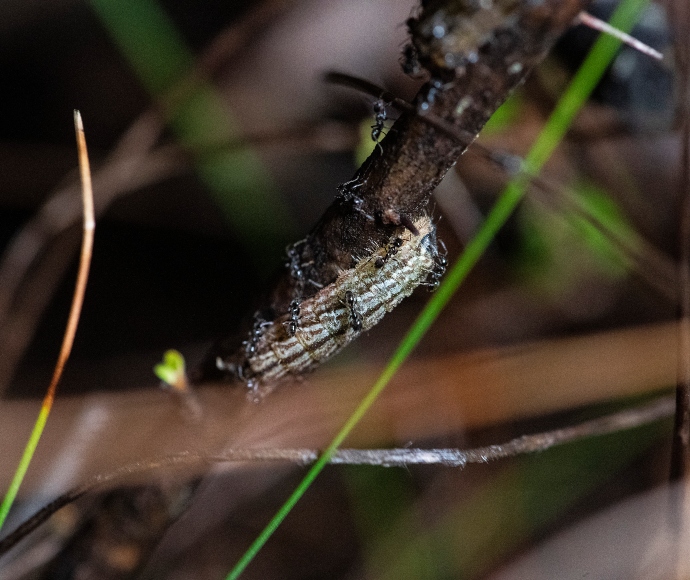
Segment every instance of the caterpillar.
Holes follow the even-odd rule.
[[[256,320],[245,347],[229,358],[216,358],[216,368],[233,374],[247,385],[253,395],[260,397],[271,391],[276,385],[290,376],[299,375],[312,370],[346,346],[360,334],[369,330],[419,286],[424,284],[434,287],[439,275],[439,268],[445,268],[445,259],[438,251],[435,225],[427,214],[414,221],[417,236],[404,226],[395,231],[388,244],[374,250],[367,256],[355,260],[353,267],[341,273],[336,280],[301,302],[293,301],[286,313],[270,321]]]

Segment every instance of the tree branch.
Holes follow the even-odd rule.
[[[432,192],[497,108],[521,82],[585,5],[586,0],[548,0],[540,3],[504,1],[470,9],[462,2],[427,2],[418,18],[408,20],[412,44],[406,51],[408,58],[416,55],[432,76],[416,97],[417,110],[405,110],[351,181],[340,186],[337,198],[306,238],[288,248],[288,266],[263,309],[255,315],[253,328],[241,346],[223,344],[210,351],[195,380],[207,380],[229,375],[245,382],[255,397],[267,393],[284,378],[311,370],[376,323],[419,285],[436,283],[446,263],[436,248],[435,228],[426,209]],[[424,114],[442,120],[469,139],[459,140],[426,120]],[[398,252],[401,257],[388,260]]]

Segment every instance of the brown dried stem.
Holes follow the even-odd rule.
[[[0,527],[2,527],[30,464],[52,408],[57,388],[67,361],[71,352],[81,312],[91,261],[95,228],[93,193],[89,161],[81,114],[75,110],[74,118],[81,182],[82,203],[83,209],[82,242],[78,272],[70,310],[59,354],[49,386],[43,400],[39,414],[28,440],[12,481],[0,507]]]
[[[619,30],[613,27],[606,22],[599,19],[584,11],[578,14],[577,19],[578,22],[595,30],[601,31],[614,37],[643,54],[648,56],[657,60],[662,60],[663,56],[660,52],[630,35]]]
[[[558,445],[574,442],[584,438],[604,435],[641,426],[671,416],[674,409],[674,398],[669,396],[638,407],[625,410],[569,427],[520,437],[505,443],[465,450],[451,448],[439,449],[398,448],[394,449],[341,449],[335,452],[329,463],[337,465],[374,465],[388,467],[406,467],[412,465],[439,465],[462,468],[469,464],[482,463],[546,450]],[[99,487],[139,473],[155,472],[161,469],[197,464],[252,462],[288,462],[300,465],[309,465],[318,459],[320,451],[311,449],[268,449],[231,449],[218,454],[211,455],[201,452],[182,452],[155,459],[138,461],[120,468],[108,474],[96,476],[83,485],[64,494],[38,511],[0,542],[0,557],[60,509]]]

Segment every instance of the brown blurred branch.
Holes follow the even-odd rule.
[[[555,446],[576,441],[588,437],[594,437],[634,428],[672,416],[674,409],[674,397],[667,396],[645,405],[611,414],[573,426],[516,438],[505,443],[465,450],[449,448],[433,449],[400,448],[394,449],[339,449],[328,462],[335,465],[373,465],[387,467],[406,467],[412,465],[442,465],[448,467],[464,468],[467,464],[486,463],[499,459],[547,450]],[[100,486],[117,481],[136,473],[150,473],[161,469],[196,464],[278,461],[306,465],[316,462],[321,452],[313,449],[263,449],[232,449],[210,456],[200,452],[184,452],[151,460],[144,460],[122,467],[111,473],[97,476],[82,486],[64,494],[44,507],[0,541],[0,557],[60,509]]]
[[[676,411],[672,451],[671,474],[671,481],[682,479],[686,476],[690,459],[690,38],[688,34],[690,27],[690,11],[685,3],[673,2],[676,13],[674,35],[674,49],[676,62],[678,99],[678,112],[681,130],[681,173],[679,182],[680,218],[678,234],[678,285],[679,323],[678,359],[676,397]]]
[[[12,239],[4,252],[0,266],[0,395],[7,388],[17,364],[32,338],[37,324],[78,246],[78,238],[66,240],[65,245],[58,245],[58,238],[79,222],[81,211],[78,179],[74,177],[64,186],[52,193],[39,211]],[[186,156],[176,145],[156,145],[163,130],[163,122],[156,105],[137,117],[103,164],[93,175],[96,217],[100,217],[117,198],[185,171],[188,166]],[[238,21],[219,34],[199,59],[196,70],[173,89],[162,105],[168,108],[197,86],[200,80],[213,75],[242,49],[255,34],[283,12],[293,3],[289,0],[266,0],[251,9]]]
[[[661,389],[673,384],[677,353],[677,325],[673,323],[463,354],[453,354],[410,361],[351,436],[351,446],[373,447],[529,417]],[[167,455],[183,449],[198,450],[211,455],[228,448],[279,447],[322,447],[347,417],[378,374],[378,366],[358,364],[350,367],[323,368],[307,381],[279,390],[260,405],[247,405],[243,390],[211,385],[196,390],[205,415],[198,424],[183,421],[178,403],[169,393],[154,389],[116,394],[96,394],[58,399],[21,493],[35,495],[49,478],[51,495],[58,495],[99,473],[107,473],[142,458]],[[5,488],[36,410],[34,401],[6,401],[0,409],[0,438],[4,460],[0,466],[0,486]]]
[[[79,186],[76,182],[56,191],[39,211],[12,240],[5,252],[0,267],[0,353],[0,393],[5,389],[20,358],[31,339],[38,320],[51,298],[58,282],[69,264],[78,244],[78,238],[69,241],[67,245],[59,248],[59,254],[51,253],[50,248],[61,234],[77,224],[81,216]],[[185,167],[177,149],[167,146],[151,151],[151,147],[158,137],[159,129],[152,120],[154,114],[144,114],[133,124],[104,165],[93,174],[96,217],[101,216],[113,201],[120,196],[175,174]],[[44,263],[46,255],[53,258]]]

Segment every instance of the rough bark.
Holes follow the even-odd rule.
[[[288,249],[287,269],[274,289],[266,306],[257,316],[247,339],[238,348],[218,347],[211,351],[198,377],[204,381],[224,372],[243,380],[253,389],[271,390],[277,375],[264,378],[264,357],[273,357],[270,351],[301,348],[305,364],[283,369],[281,377],[313,369],[325,359],[314,345],[311,333],[304,339],[300,327],[300,306],[304,304],[312,312],[310,300],[328,304],[338,320],[326,331],[339,348],[329,349],[329,357],[358,334],[356,303],[364,309],[376,310],[376,301],[386,301],[385,291],[358,295],[360,286],[350,288],[347,276],[362,270],[363,261],[386,258],[405,229],[417,236],[416,223],[427,218],[431,193],[490,117],[547,52],[587,2],[583,0],[545,0],[538,2],[511,0],[479,3],[472,0],[425,2],[418,17],[408,20],[412,43],[405,49],[404,68],[412,73],[420,63],[431,76],[416,97],[416,110],[404,112],[350,182],[340,185],[337,197],[308,236]],[[428,267],[425,276],[415,275],[415,284],[435,283],[445,262],[439,255],[434,238],[428,254],[437,267]],[[438,117],[469,137],[463,141],[433,126],[424,116]],[[371,286],[381,286],[372,269]],[[351,292],[349,306],[345,299],[345,291]],[[319,318],[315,325],[329,326]],[[367,327],[366,312],[362,316]]]

